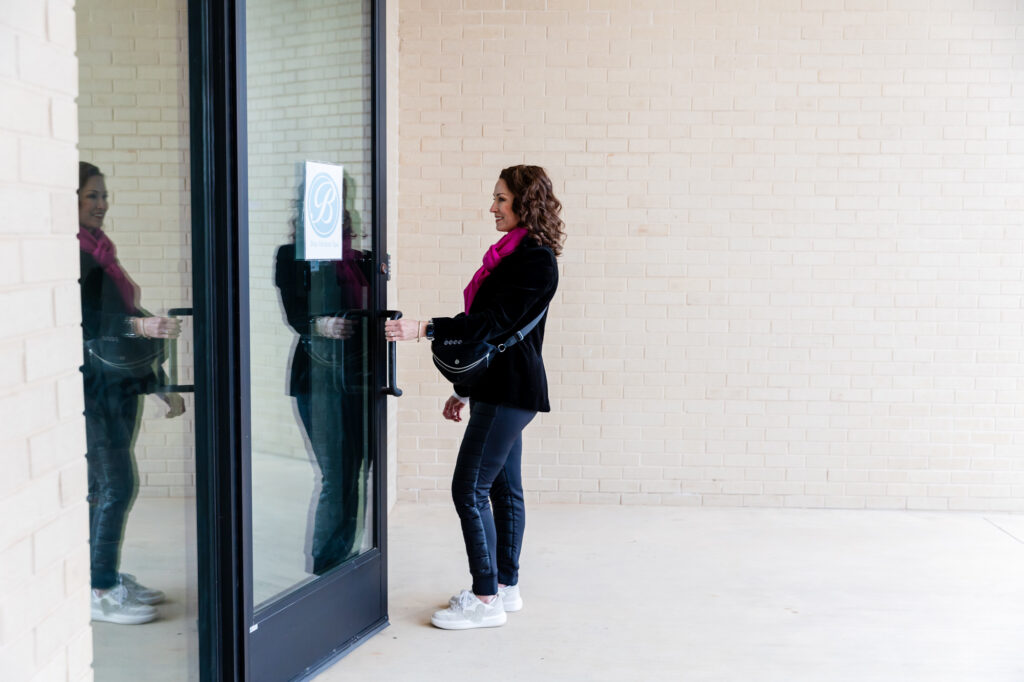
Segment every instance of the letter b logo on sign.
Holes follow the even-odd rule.
[[[306,206],[307,219],[314,232],[321,237],[328,237],[336,230],[341,223],[341,208],[340,193],[333,179],[325,173],[320,173],[314,177],[309,190],[309,200]]]
[[[304,171],[304,192],[303,199],[301,240],[297,239],[297,256],[306,260],[340,260],[343,256],[343,221],[345,201],[344,192],[344,176],[342,166],[320,162],[306,161]]]

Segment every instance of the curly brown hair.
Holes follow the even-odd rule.
[[[551,181],[543,167],[527,165],[518,165],[502,169],[499,178],[504,181],[513,197],[512,210],[518,215],[520,225],[528,229],[530,235],[542,245],[551,248],[556,256],[561,255],[563,242],[565,238],[564,223],[559,216],[562,208],[561,202],[555,197]]]

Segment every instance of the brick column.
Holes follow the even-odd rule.
[[[21,2],[5,0],[0,7],[0,205],[5,206],[0,235],[0,449],[3,453],[0,469],[0,622],[0,678],[7,680],[59,679],[92,680],[88,595],[89,573],[84,421],[82,417],[81,348],[77,232],[77,61],[75,55],[75,19],[71,1]]]

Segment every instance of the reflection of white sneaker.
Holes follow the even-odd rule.
[[[502,598],[504,605],[505,612],[515,612],[523,609],[523,602],[520,593],[518,584],[503,587],[499,586],[498,593]]]
[[[130,599],[146,605],[155,605],[165,600],[165,594],[162,590],[147,587],[137,582],[133,574],[120,573],[120,581],[128,592]]]
[[[92,590],[91,611],[92,620],[131,625],[147,623],[157,618],[157,611],[153,606],[142,604],[131,599],[124,585],[120,584],[98,596],[96,591]]]
[[[505,624],[507,619],[500,594],[496,596],[492,602],[484,603],[469,590],[463,590],[446,609],[435,612],[431,619],[431,623],[438,628],[450,630],[458,630],[485,627],[497,627]]]

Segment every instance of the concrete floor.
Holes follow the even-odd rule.
[[[390,519],[390,627],[319,676],[315,682],[480,679],[485,680],[755,682],[1022,682],[1024,673],[1024,516],[896,512],[547,506],[530,508],[520,582],[525,605],[503,628],[456,632],[440,631],[429,625],[430,613],[469,582],[456,516],[451,508],[399,506]]]
[[[809,682],[1023,682],[1024,674],[1024,515],[898,512],[554,506],[529,507],[521,583],[525,607],[502,628],[459,632],[441,631],[429,626],[429,615],[469,582],[457,518],[450,507],[398,505],[390,517],[390,627],[315,678],[316,682],[427,682],[456,679],[564,681]],[[140,499],[128,521],[123,568],[169,593],[159,621],[142,627],[94,624],[96,682],[196,680],[194,521],[191,501]]]

